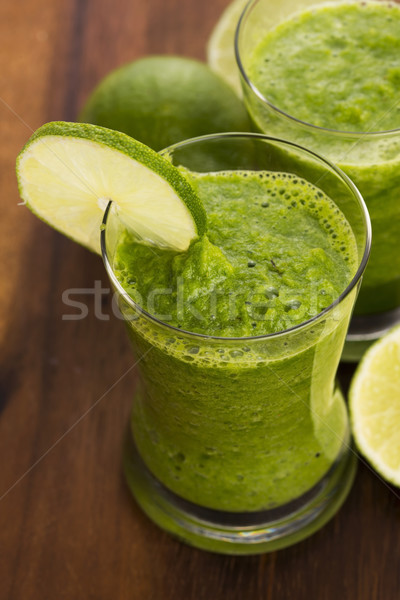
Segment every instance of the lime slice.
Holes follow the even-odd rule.
[[[92,125],[61,122],[53,122],[40,127],[27,143],[17,158],[17,174],[20,194],[25,203],[38,217],[77,242],[96,252],[100,253],[100,228],[105,207],[109,200],[114,200],[121,216],[140,238],[150,243],[183,251],[187,249],[192,240],[203,234],[206,228],[206,215],[201,203],[187,179],[168,160],[146,146],[123,133]]]
[[[379,341],[372,345],[363,358],[354,376],[350,390],[350,409],[354,438],[361,452],[384,478],[395,485],[400,486],[400,327],[396,327]]]
[[[214,28],[209,39],[207,47],[207,59],[210,67],[226,81],[236,92],[240,97],[242,94],[239,73],[235,58],[234,45],[235,32],[240,16],[244,9],[248,0],[234,0],[225,10]]]

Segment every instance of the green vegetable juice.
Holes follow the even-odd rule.
[[[166,487],[183,498],[209,508],[235,512],[256,511],[280,506],[306,493],[329,471],[348,439],[347,413],[341,395],[334,391],[335,372],[346,334],[353,292],[333,310],[299,329],[295,327],[318,315],[342,293],[353,278],[359,261],[354,235],[342,212],[322,191],[299,177],[280,172],[227,171],[217,173],[195,174],[186,172],[205,206],[208,218],[208,233],[182,253],[147,245],[125,230],[115,249],[113,271],[129,295],[156,319],[133,314],[127,328],[140,361],[143,384],[136,395],[132,415],[132,433],[137,449],[151,473]]]
[[[289,139],[314,150],[339,165],[356,184],[365,200],[371,217],[373,234],[372,250],[356,309],[359,314],[369,314],[392,310],[400,305],[400,255],[398,248],[400,226],[400,6],[392,3],[370,1],[365,2],[322,3],[294,15],[266,33],[246,60],[246,69],[250,80],[272,106],[261,107],[260,102],[247,92],[248,108],[257,126],[263,131]],[[296,119],[314,126],[307,128],[276,111],[274,107]],[[376,133],[395,129],[399,131],[386,134]]]

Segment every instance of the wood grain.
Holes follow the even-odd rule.
[[[121,471],[121,440],[128,414],[135,377],[129,346],[119,319],[97,320],[92,296],[86,320],[63,320],[62,292],[68,288],[91,288],[96,280],[109,287],[100,259],[49,229],[18,204],[14,167],[15,156],[34,128],[51,119],[73,119],[94,85],[110,70],[127,61],[146,54],[173,53],[204,59],[205,42],[227,0],[208,2],[167,0],[3,0],[0,7],[1,48],[0,89],[0,166],[2,196],[0,283],[0,600],[12,600],[129,600],[270,600],[337,600],[395,600],[400,597],[400,504],[395,490],[383,484],[370,469],[361,464],[353,490],[343,509],[323,530],[291,549],[257,557],[235,558],[215,555],[188,548],[156,528],[136,507],[125,487]],[[112,315],[109,293],[104,295],[104,314]],[[347,382],[352,371],[342,369],[342,379]]]

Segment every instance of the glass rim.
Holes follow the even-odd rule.
[[[160,155],[167,155],[178,149],[204,142],[223,139],[256,139],[267,142],[274,142],[295,148],[315,158],[329,167],[344,183],[359,203],[364,223],[366,237],[364,251],[356,272],[349,283],[340,295],[327,307],[309,319],[297,325],[281,331],[253,336],[218,336],[190,331],[172,325],[158,318],[136,303],[124,288],[115,273],[108,255],[106,236],[108,218],[114,201],[109,200],[103,216],[100,232],[100,239],[101,253],[107,273],[116,290],[136,313],[141,314],[159,326],[165,327],[175,333],[215,341],[248,342],[252,340],[274,339],[300,331],[319,320],[329,313],[343,301],[352,291],[361,279],[368,261],[371,247],[371,238],[372,234],[369,214],[364,201],[358,189],[348,176],[337,166],[318,154],[295,143],[263,134],[240,132],[228,132],[230,133],[211,134],[188,139],[174,144],[160,151]]]
[[[362,139],[366,139],[385,136],[389,137],[400,134],[400,127],[394,129],[371,131],[359,131],[332,129],[320,126],[304,121],[281,109],[268,100],[251,80],[247,73],[242,61],[240,47],[240,40],[246,20],[256,4],[262,0],[249,0],[242,11],[235,30],[234,45],[234,50],[237,66],[242,77],[245,83],[256,96],[271,109],[285,118],[301,126],[305,129],[310,129],[324,133],[336,135],[338,137],[357,137]],[[352,1],[357,4],[357,0]],[[313,5],[310,7],[319,5]]]

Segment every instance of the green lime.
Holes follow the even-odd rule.
[[[183,251],[187,249],[192,240],[204,233],[206,228],[206,216],[203,206],[186,178],[165,158],[141,143],[122,133],[92,125],[61,122],[53,122],[43,126],[36,131],[19,154],[16,166],[20,195],[28,207],[40,218],[56,229],[92,250],[100,252],[100,228],[105,207],[110,199],[115,202],[125,223],[131,227],[140,238],[151,243]]]
[[[236,61],[234,47],[234,41],[236,28],[241,14],[246,6],[248,0],[235,0],[225,9],[211,34],[207,47],[207,56],[210,67],[228,83],[236,92],[240,97],[242,94],[239,73]]]
[[[350,411],[354,437],[360,451],[384,478],[395,485],[400,486],[400,327],[396,327],[368,349],[356,371],[351,385],[349,397],[350,403]]]
[[[233,131],[249,131],[249,120],[243,104],[228,85],[205,64],[191,59],[169,56],[151,56],[132,62],[114,71],[101,81],[88,100],[79,117],[80,121],[100,125],[123,132],[153,148],[159,150],[182,140],[206,134]]]

